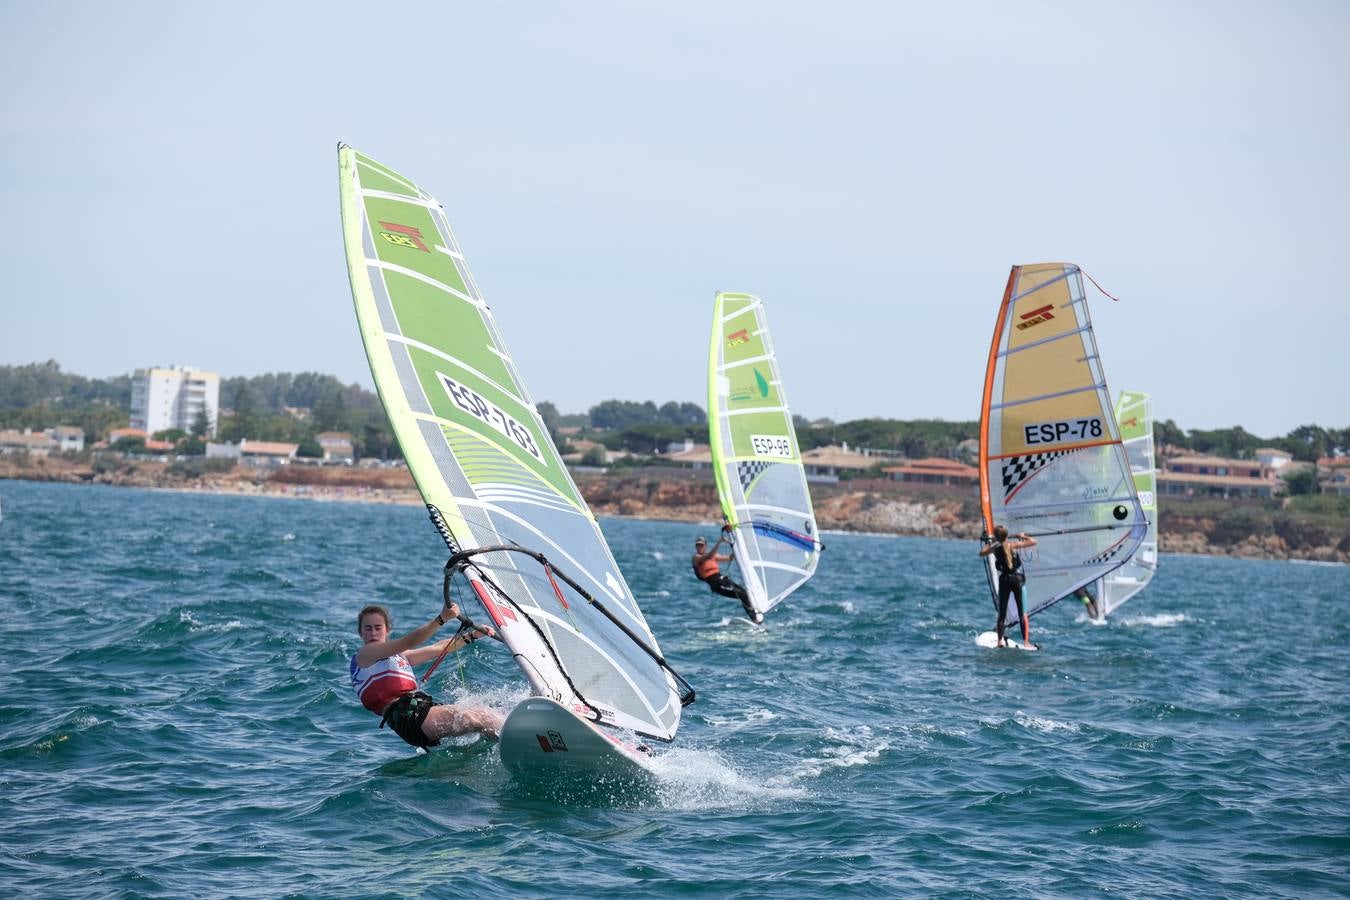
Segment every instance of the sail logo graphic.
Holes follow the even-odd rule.
[[[733,348],[750,342],[750,336],[747,329],[742,329],[727,336],[727,344],[728,348]]]
[[[761,400],[768,398],[770,391],[770,383],[757,368],[751,370],[755,380],[755,388],[743,385],[734,386],[728,397],[729,402],[741,402],[754,400],[756,392]]]
[[[1054,305],[1047,305],[1021,315],[1019,318],[1023,320],[1015,326],[1020,330],[1024,330],[1054,318],[1052,311]]]
[[[384,221],[380,221],[379,225],[389,230],[380,232],[381,236],[388,242],[395,245],[419,250],[423,252],[431,252],[424,242],[420,230],[414,227]]]
[[[1122,428],[1131,428],[1138,427],[1139,424],[1137,416],[1123,421],[1119,423]]]

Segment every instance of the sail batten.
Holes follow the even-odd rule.
[[[534,692],[610,724],[663,740],[672,738],[680,722],[680,698],[670,671],[653,657],[655,641],[591,513],[565,466],[501,339],[499,329],[470,272],[439,202],[393,171],[345,146],[338,148],[343,230],[357,319],[377,390],[420,493],[456,551],[475,551],[463,570]],[[565,617],[556,614],[564,589],[572,596]],[[537,555],[532,563],[514,559],[516,547]],[[565,578],[568,588],[559,588],[543,560]],[[602,609],[585,597],[604,599]]]
[[[1054,263],[1013,267],[999,310],[988,360],[981,417],[980,452],[981,505],[986,532],[1001,524],[1013,535],[1024,532],[1037,538],[1037,547],[1022,551],[1028,614],[1037,613],[1121,566],[1143,539],[1147,524],[1134,486],[1102,369],[1078,266]],[[985,557],[992,597],[997,602],[993,554]],[[1016,604],[1009,604],[1007,625],[1016,620]]]
[[[723,515],[729,528],[735,557],[754,611],[762,615],[807,581],[815,571],[821,548],[798,444],[761,301],[752,295],[722,292],[715,296],[709,360],[709,404],[710,449]]]

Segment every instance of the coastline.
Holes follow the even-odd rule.
[[[224,472],[208,472],[185,476],[166,463],[149,461],[124,462],[114,467],[100,467],[65,459],[37,458],[20,463],[0,457],[0,479],[95,484],[188,493],[418,506],[423,503],[407,469],[297,466],[255,470],[239,466]],[[885,536],[918,536],[977,542],[981,529],[977,504],[968,490],[901,490],[897,485],[868,481],[812,486],[817,523],[822,532]],[[575,481],[595,515],[714,526],[722,518],[711,476],[706,470],[633,470],[615,473],[572,473]],[[1163,516],[1158,545],[1160,553],[1340,564],[1350,564],[1350,532],[1307,546],[1291,546],[1277,534],[1251,535],[1227,543],[1213,539],[1219,523],[1178,513]]]

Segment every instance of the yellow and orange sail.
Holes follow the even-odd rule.
[[[1079,267],[1064,262],[1013,266],[1000,306],[988,358],[981,415],[980,452],[981,500],[985,531],[992,534],[995,525],[1003,525],[1012,534],[1024,532],[1037,539],[1037,547],[1023,553],[1028,614],[1034,614],[1124,564],[1145,537],[1148,522],[1138,498],[1120,434],[1093,332]],[[1009,625],[1016,617],[1015,607],[1009,611]],[[996,580],[990,571],[991,594]]]

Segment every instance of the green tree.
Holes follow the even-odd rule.
[[[1329,455],[1334,446],[1333,434],[1316,425],[1302,425],[1290,432],[1282,442],[1283,448],[1293,454],[1297,461],[1315,462],[1318,458]]]
[[[1182,448],[1191,449],[1191,445],[1185,433],[1172,419],[1154,422],[1154,436],[1155,446],[1160,449],[1166,445],[1170,445]]]
[[[203,405],[197,412],[193,420],[190,431],[195,438],[204,439],[210,436],[213,431],[213,425],[211,417],[205,405]]]
[[[349,424],[345,401],[339,389],[329,389],[324,392],[322,396],[313,407],[314,428],[319,432],[348,430]]]
[[[1303,465],[1283,476],[1284,481],[1290,495],[1294,496],[1314,494],[1318,492],[1318,481],[1315,465]]]
[[[237,379],[231,399],[232,416],[221,427],[222,438],[235,444],[241,439],[259,439],[257,432],[260,421],[258,402],[252,388],[241,379]]]
[[[606,400],[592,407],[590,411],[590,419],[593,427],[614,430],[621,430],[639,424],[654,424],[660,419],[656,405],[651,401],[640,403],[630,401]]]
[[[557,447],[561,445],[557,431],[561,423],[561,418],[555,405],[548,401],[542,401],[536,405],[537,410],[551,439]]]
[[[120,438],[110,446],[111,450],[124,453],[144,453],[146,449],[145,439],[137,436],[130,436]]]

